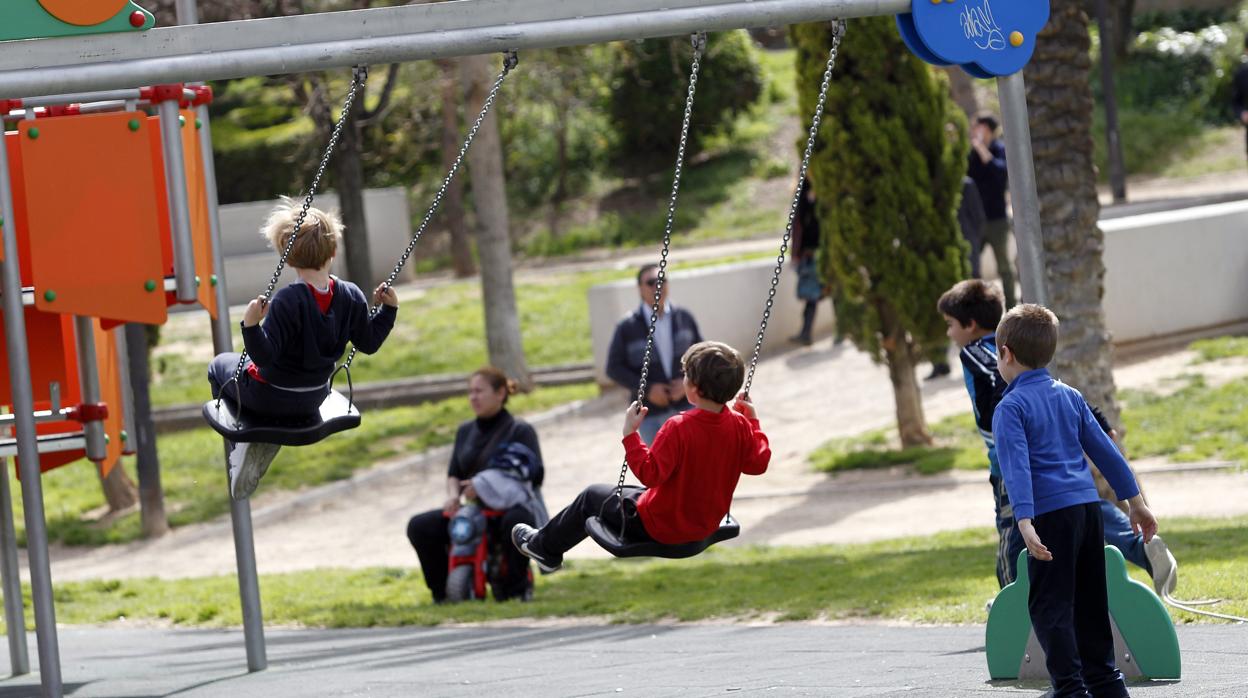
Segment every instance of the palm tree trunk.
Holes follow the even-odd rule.
[[[525,361],[513,282],[508,207],[506,197],[501,142],[496,115],[493,110],[484,121],[468,156],[473,198],[478,222],[478,244],[489,361],[516,381],[522,390],[532,389],[532,380]],[[460,61],[467,114],[477,114],[482,106],[495,77],[498,63],[494,55],[466,57]]]
[[[1037,38],[1035,54],[1025,73],[1051,308],[1061,320],[1060,342],[1053,366],[1056,375],[1082,392],[1090,404],[1100,407],[1112,424],[1120,423],[1112,372],[1111,337],[1106,327],[1101,301],[1104,293],[1103,234],[1097,224],[1100,209],[1093,165],[1092,119],[1094,104],[1090,86],[1091,59],[1087,17],[1079,0],[1052,0],[1049,24]]]

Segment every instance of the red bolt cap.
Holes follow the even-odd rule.
[[[207,85],[200,85],[189,88],[194,92],[195,96],[192,105],[197,106],[211,104],[214,98],[213,89]]]
[[[140,11],[135,11],[129,15],[129,22],[132,27],[139,28],[143,26],[146,22],[146,15]]]
[[[175,84],[157,85],[144,89],[149,91],[149,95],[143,95],[143,89],[140,95],[145,97],[154,103],[169,101],[181,102],[183,95],[183,86],[180,82]]]

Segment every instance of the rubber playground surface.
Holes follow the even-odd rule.
[[[741,696],[1040,696],[1045,684],[987,680],[983,626],[913,627],[890,625],[791,624],[593,625],[548,624],[354,630],[268,630],[268,670],[247,674],[242,632],[68,627],[59,630],[65,694],[76,698],[180,696],[282,697],[329,696]],[[1227,698],[1248,695],[1248,627],[1218,625],[1178,627],[1183,656],[1183,680],[1131,685],[1131,695],[1161,698]],[[38,696],[38,675],[0,680],[0,698]],[[37,657],[33,632],[29,637],[32,665]],[[8,673],[7,655],[0,669]]]

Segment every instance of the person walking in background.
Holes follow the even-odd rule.
[[[976,279],[981,278],[981,259],[984,240],[983,236],[986,219],[982,200],[979,195],[978,189],[973,179],[967,176],[963,178],[961,202],[957,214],[960,229],[963,236],[970,246],[970,255],[971,277]]]
[[[788,339],[792,342],[807,346],[812,343],[812,334],[819,301],[827,295],[825,286],[820,279],[817,262],[817,256],[821,234],[816,207],[816,195],[809,179],[804,179],[794,221],[792,263],[798,268],[797,297],[804,302],[801,331]],[[839,344],[844,340],[838,329],[835,342]]]
[[[1008,185],[1005,146],[997,136],[999,122],[995,116],[985,113],[977,116],[971,128],[971,150],[968,156],[968,176],[974,181],[982,203],[986,219],[983,225],[983,244],[991,245],[1003,288],[1007,310],[1015,305],[1015,277],[1009,254],[1009,243],[1010,223],[1006,213],[1006,202],[1005,197]]]

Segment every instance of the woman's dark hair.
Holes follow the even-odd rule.
[[[484,366],[473,373],[470,378],[478,376],[484,378],[494,391],[506,390],[503,402],[505,406],[509,397],[517,392],[517,383],[511,379],[501,370],[493,366]]]

